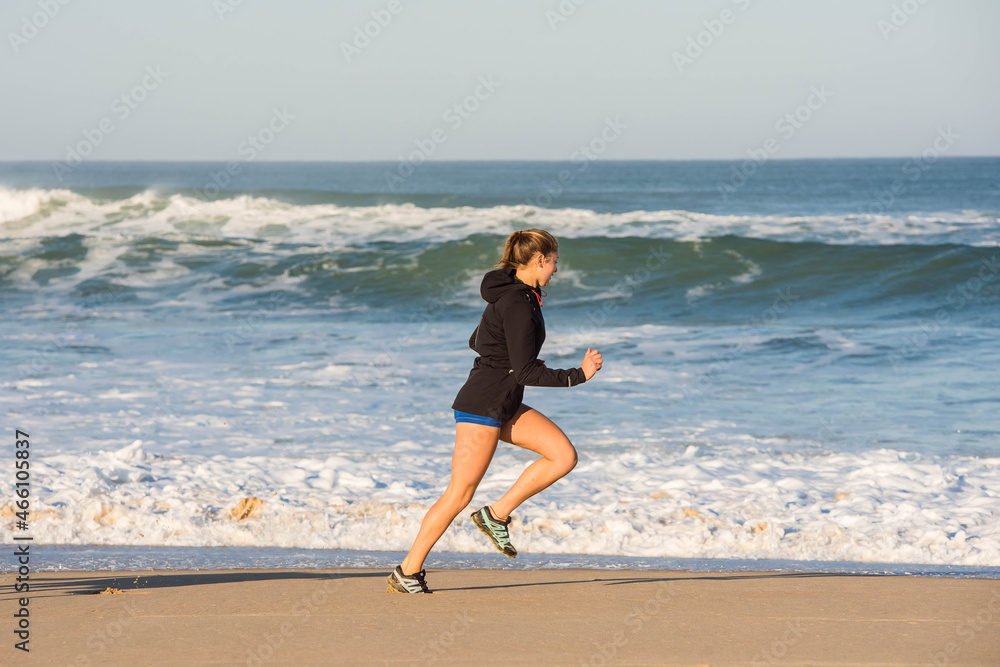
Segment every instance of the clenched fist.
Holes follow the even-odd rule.
[[[603,359],[600,353],[596,350],[588,349],[581,367],[585,374],[586,380],[590,380],[596,372],[602,368]]]

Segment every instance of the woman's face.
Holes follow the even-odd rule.
[[[539,286],[546,286],[550,283],[551,278],[557,271],[558,251],[542,258],[540,267],[537,274]]]

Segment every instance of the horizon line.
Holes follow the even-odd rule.
[[[108,164],[135,163],[225,163],[234,162],[240,164],[269,163],[273,164],[292,163],[342,164],[398,164],[398,159],[385,160],[381,159],[336,160],[318,159],[255,160],[209,159],[95,159],[83,161],[83,164],[99,163]],[[527,162],[544,163],[574,163],[575,161],[565,158],[560,159],[542,158],[467,158],[446,160],[427,160],[420,164],[479,163],[496,163],[500,162],[517,163]],[[885,160],[918,159],[921,155],[891,155],[856,157],[843,156],[833,157],[810,157],[788,158],[770,157],[759,165],[771,162],[832,161],[841,160]],[[587,162],[615,163],[632,162],[744,162],[753,158],[637,158],[605,159],[597,158]],[[17,164],[49,164],[62,161],[57,159],[14,159],[0,161],[0,165]],[[973,155],[940,155],[934,160],[969,159],[998,159],[1000,155]]]

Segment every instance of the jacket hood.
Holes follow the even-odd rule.
[[[494,303],[510,291],[532,291],[531,287],[517,278],[515,268],[505,269],[501,268],[488,272],[484,277],[481,284],[481,297],[489,303]]]

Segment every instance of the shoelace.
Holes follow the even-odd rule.
[[[425,581],[425,570],[422,570],[412,575],[417,581],[423,593],[429,593],[428,587]]]
[[[491,519],[489,519],[491,529],[499,536],[505,538],[508,536],[508,530],[506,524],[502,523],[495,522]]]

